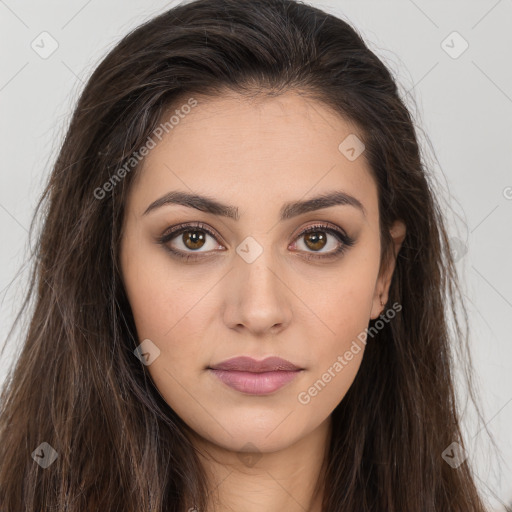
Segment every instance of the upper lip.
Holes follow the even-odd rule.
[[[257,373],[275,371],[296,371],[301,369],[292,363],[279,357],[268,357],[260,361],[246,356],[241,356],[229,359],[215,365],[209,367],[210,369],[232,371],[243,371]]]

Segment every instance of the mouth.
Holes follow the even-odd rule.
[[[297,366],[286,360],[276,357],[270,357],[260,361],[245,356],[233,358],[216,365],[206,368],[221,381],[228,386],[240,392],[255,395],[264,395],[272,393],[280,389],[299,375],[304,369]]]

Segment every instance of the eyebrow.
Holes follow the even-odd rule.
[[[143,216],[165,205],[174,204],[180,205],[196,209],[204,212],[237,220],[239,220],[239,211],[238,207],[224,204],[210,197],[178,191],[171,191],[150,204],[144,212]],[[357,209],[366,217],[366,210],[360,201],[354,197],[342,191],[332,191],[334,192],[325,193],[307,200],[289,202],[284,204],[280,210],[280,220],[284,221],[302,214],[329,207],[339,205],[348,205]]]

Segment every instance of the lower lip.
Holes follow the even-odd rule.
[[[234,389],[241,392],[256,395],[265,395],[276,391],[295,378],[302,370],[290,371],[273,371],[258,373],[239,371],[229,371],[210,369],[222,382]]]

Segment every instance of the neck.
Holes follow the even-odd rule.
[[[209,493],[207,510],[197,512],[233,512],[242,510],[248,512],[322,512],[323,491],[326,465],[331,434],[331,418],[329,417],[311,433],[278,451],[261,453],[256,450],[251,451],[247,442],[247,451],[239,452],[226,449],[203,438],[194,433],[190,434],[198,452],[207,476]]]

